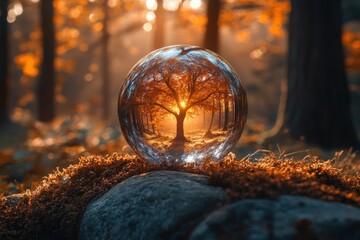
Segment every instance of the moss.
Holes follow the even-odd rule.
[[[227,192],[228,202],[252,198],[275,198],[281,194],[301,195],[328,201],[335,201],[360,206],[360,175],[350,176],[343,175],[340,170],[333,167],[330,162],[321,162],[315,159],[309,162],[286,159],[279,160],[274,154],[270,154],[255,162],[244,159],[238,162],[231,154],[220,162],[204,161],[199,168],[194,165],[169,164],[152,164],[134,156],[125,156],[116,153],[106,156],[91,156],[81,158],[79,164],[73,165],[63,170],[58,170],[46,177],[37,187],[22,194],[14,195],[10,198],[0,197],[0,239],[71,239],[76,238],[80,219],[84,210],[89,202],[99,197],[116,184],[132,176],[151,171],[164,170],[172,170],[193,173],[203,174],[209,177],[210,184],[224,188]]]

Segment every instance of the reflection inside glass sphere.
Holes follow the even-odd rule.
[[[247,100],[245,92],[235,72],[227,62],[215,53],[198,47],[188,46],[171,46],[154,51],[139,61],[132,69],[127,76],[120,91],[118,109],[120,125],[125,138],[134,151],[146,160],[154,162],[197,162],[208,157],[218,160],[227,155],[231,148],[238,141],[243,130],[247,115]]]

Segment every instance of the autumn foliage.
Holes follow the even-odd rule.
[[[72,107],[87,112],[91,104],[75,103],[66,91],[66,84],[72,84],[74,77],[81,74],[86,82],[94,81],[101,69],[100,64],[96,61],[88,62],[83,60],[89,53],[98,48],[101,43],[104,26],[104,16],[103,1],[75,0],[77,1],[54,0],[54,18],[56,45],[55,69],[57,73],[56,77],[55,98],[57,106]],[[258,38],[255,29],[264,28],[267,33],[266,37],[275,41],[269,44],[263,44],[262,49],[266,49],[276,45],[276,40],[281,40],[287,37],[286,25],[288,21],[288,15],[291,9],[290,1],[268,0],[235,0],[231,1],[224,1],[219,16],[219,28],[229,28],[238,43],[248,43]],[[11,112],[33,110],[32,105],[37,98],[33,91],[37,84],[37,79],[40,73],[42,50],[41,45],[42,33],[38,23],[27,26],[24,30],[18,22],[11,22],[12,36],[14,40],[14,55],[12,61],[16,67],[13,71],[19,76],[13,79],[15,86],[21,88],[21,94],[15,97],[16,108]],[[143,28],[145,32],[156,30],[156,14],[152,7],[147,6],[147,2],[155,2],[157,1],[108,0],[109,12],[109,24],[114,24],[118,18],[125,16],[126,20],[121,23],[127,26],[115,32],[110,32],[110,38],[124,37],[134,30]],[[180,26],[188,28],[194,36],[203,35],[208,21],[205,11],[196,10],[184,4],[179,4],[175,10],[166,5],[168,1],[165,1],[165,10],[169,12],[176,11],[178,15],[176,26]],[[344,33],[343,42],[346,52],[347,69],[351,71],[359,71],[359,50],[358,31],[350,29]],[[34,3],[21,5],[25,12],[30,11],[32,13],[36,1],[31,1]],[[83,64],[87,64],[88,72],[80,73],[74,70]],[[135,19],[126,16],[134,11],[139,17]],[[249,56],[254,59],[260,59],[255,56],[264,55],[259,53]],[[140,50],[132,48],[128,50],[132,54]],[[98,104],[101,102],[97,96],[93,101]],[[192,36],[186,36],[189,40]],[[202,1],[204,6],[206,1]]]

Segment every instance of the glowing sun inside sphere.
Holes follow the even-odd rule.
[[[153,162],[198,162],[209,157],[217,161],[226,156],[239,139],[242,133],[247,117],[247,101],[246,94],[238,77],[233,68],[220,56],[208,50],[199,47],[178,45],[159,49],[142,58],[130,71],[124,81],[119,95],[118,110],[120,125],[125,138],[136,153],[146,160]]]
[[[183,101],[181,101],[180,104],[181,107],[184,108],[186,107],[186,103]]]

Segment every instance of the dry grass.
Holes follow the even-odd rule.
[[[279,157],[271,153],[254,162],[249,160],[250,156],[239,161],[231,154],[218,163],[205,160],[200,168],[193,165],[168,165],[164,164],[156,165],[148,163],[137,157],[131,156],[124,156],[115,153],[104,157],[98,156],[82,157],[78,165],[73,165],[63,170],[54,172],[47,177],[34,189],[19,195],[14,195],[10,198],[0,197],[0,239],[71,239],[76,238],[80,219],[85,208],[90,201],[98,197],[120,182],[132,176],[150,171],[163,170],[173,170],[207,175],[212,185],[226,189],[229,202],[251,198],[274,198],[281,194],[302,195],[324,200],[340,202],[360,206],[360,177],[358,173],[351,176],[344,175],[340,169],[334,168],[332,162],[321,162],[314,158],[303,161],[293,161],[283,156]]]

